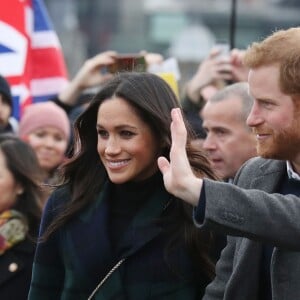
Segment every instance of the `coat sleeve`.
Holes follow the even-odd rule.
[[[38,243],[36,250],[33,266],[33,270],[31,284],[28,299],[30,300],[41,299],[45,300],[56,299],[60,299],[64,281],[64,270],[59,248],[59,231],[56,231],[45,241]],[[48,200],[43,212],[40,228],[39,236],[41,237],[58,212],[60,207],[57,203],[63,203],[59,193],[54,193]]]
[[[220,300],[224,299],[224,294],[226,289],[226,285],[232,273],[233,264],[233,260],[235,249],[235,239],[228,237],[228,241],[226,247],[222,250],[221,256],[216,266],[216,276],[212,282],[207,286],[203,300]]]
[[[245,237],[253,240],[289,250],[296,251],[300,251],[300,224],[299,220],[300,204],[300,200],[298,196],[292,195],[284,195],[270,191],[263,191],[264,187],[270,184],[278,174],[270,174],[267,176],[262,176],[258,178],[257,169],[247,165],[241,169],[235,181],[238,186],[231,184],[205,179],[205,196],[206,200],[205,213],[205,219],[203,224],[198,224],[199,227],[208,226],[212,229],[227,235]],[[250,182],[256,182],[252,186]],[[265,184],[266,180],[269,184]],[[257,166],[257,161],[254,166]],[[197,225],[197,218],[195,221]]]

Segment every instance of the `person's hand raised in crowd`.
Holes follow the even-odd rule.
[[[170,162],[164,157],[158,157],[158,166],[163,175],[164,184],[168,192],[185,201],[195,206],[197,205],[199,198],[203,182],[202,179],[198,178],[194,175],[188,160],[186,150],[187,131],[179,108],[176,108],[171,111],[172,122],[171,127],[172,144],[170,152]]]
[[[85,89],[101,84],[112,77],[110,73],[101,72],[101,68],[114,63],[114,58],[118,53],[114,51],[107,51],[96,55],[89,59],[87,59],[81,68],[75,76],[73,81],[76,82],[81,89]]]
[[[221,81],[232,80],[231,72],[232,68],[230,61],[230,57],[221,55],[221,50],[215,47],[211,51],[209,55],[206,59],[201,62],[196,72],[190,81],[186,84],[186,91],[187,95],[193,102],[197,102],[199,98],[199,95],[202,89],[209,85],[214,85],[217,81]]]
[[[58,96],[61,101],[69,105],[73,105],[76,104],[78,98],[83,90],[100,85],[112,78],[113,75],[107,72],[101,72],[101,68],[105,67],[115,62],[114,57],[118,54],[114,51],[107,51],[96,55],[93,57],[86,60],[83,65],[76,74],[72,81],[68,85]]]
[[[230,59],[232,67],[231,71],[232,77],[233,80],[238,82],[243,81],[247,82],[248,78],[249,69],[243,65],[243,58],[245,51],[245,50],[235,48],[231,50],[230,55]]]
[[[148,52],[144,50],[140,51],[140,54],[144,56],[147,66],[150,66],[154,64],[159,64],[163,63],[164,59],[163,55],[159,54],[160,53]]]

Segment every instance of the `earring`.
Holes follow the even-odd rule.
[[[24,190],[23,189],[19,189],[17,192],[17,195],[20,195],[24,193]]]

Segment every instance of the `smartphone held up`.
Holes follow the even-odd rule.
[[[115,61],[114,63],[107,66],[108,71],[111,73],[115,73],[125,71],[145,72],[147,69],[146,61],[144,55],[139,54],[135,53],[130,53],[126,54],[119,54],[115,57]]]
[[[215,47],[219,52],[219,55],[218,56],[222,58],[229,58],[230,52],[230,47],[228,43],[222,42],[220,42],[216,44]]]

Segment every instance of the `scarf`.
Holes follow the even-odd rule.
[[[25,239],[28,232],[28,224],[25,216],[21,213],[15,210],[6,210],[0,214],[0,255],[3,255],[7,250],[11,248]]]

